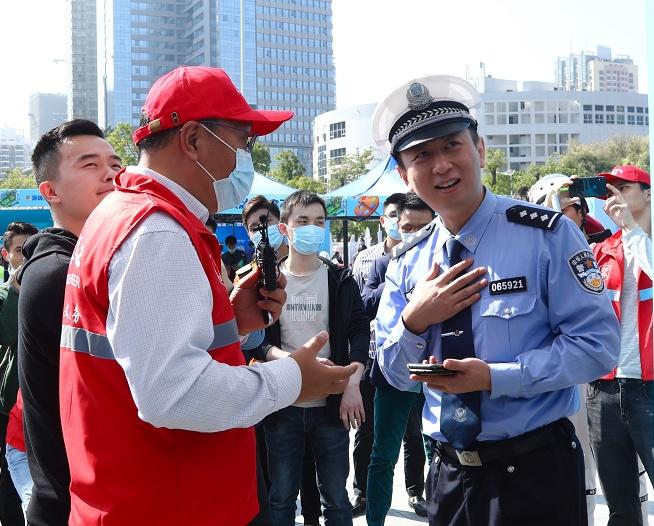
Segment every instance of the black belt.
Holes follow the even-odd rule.
[[[651,384],[654,382],[651,380],[645,380],[637,378],[615,378],[608,380],[601,379],[590,382],[590,384],[598,387],[598,388],[610,386],[627,385],[644,385],[646,386]]]
[[[462,465],[469,466],[479,466],[490,463],[502,458],[526,454],[561,440],[565,436],[574,436],[573,426],[569,420],[564,418],[542,427],[513,438],[497,441],[480,442],[474,445],[475,449],[463,451],[458,451],[447,443],[443,442],[437,442],[437,451],[439,455]]]

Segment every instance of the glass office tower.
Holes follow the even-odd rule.
[[[98,122],[102,127],[113,126],[123,121],[138,126],[142,104],[151,85],[159,77],[179,65],[208,65],[224,68],[252,106],[267,109],[291,109],[297,116],[275,133],[263,140],[270,148],[273,159],[280,150],[291,149],[297,153],[310,175],[312,146],[311,123],[315,116],[335,107],[335,82],[332,45],[332,25],[331,0],[160,0],[156,1],[96,0],[96,17]],[[72,42],[82,33],[82,27],[72,25]],[[72,77],[70,91],[79,91],[79,83]],[[68,0],[73,4],[84,4],[93,0]],[[88,26],[84,31],[88,38]]]

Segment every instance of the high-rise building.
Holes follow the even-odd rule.
[[[157,78],[179,65],[207,65],[224,68],[252,106],[268,109],[292,109],[297,116],[274,133],[261,140],[270,147],[273,159],[280,150],[291,149],[296,152],[310,175],[312,144],[311,123],[316,115],[335,108],[335,80],[333,60],[331,0],[206,0],[191,2],[184,0],[69,0],[71,7],[71,64],[80,62],[82,42],[93,32],[97,43],[96,102],[98,123],[104,128],[123,122],[138,126],[142,106],[149,88]],[[83,76],[73,70],[70,93],[74,96],[87,91],[91,75]],[[98,24],[79,24],[81,6],[92,3]]]
[[[97,42],[96,19],[96,0],[67,0],[68,17],[67,15],[68,32],[67,52],[68,58],[68,119],[83,118],[97,122],[98,116],[98,101],[97,86],[98,82],[97,69]]]
[[[558,57],[556,61],[554,86],[559,90],[602,91],[631,92],[635,94],[638,90],[638,66],[634,64],[632,59],[625,55],[619,55],[615,58],[611,58],[611,49],[604,46],[597,46],[596,52],[582,51],[578,53],[572,53],[567,57]]]
[[[292,0],[280,1],[256,0],[256,55],[257,102],[260,108],[275,109],[292,109],[296,116],[264,140],[271,148],[271,157],[281,150],[291,148],[298,154],[310,176],[312,169],[312,122],[317,115],[335,108],[335,77],[333,61],[331,0]]]
[[[31,148],[24,136],[22,131],[11,128],[0,128],[0,175],[4,177],[7,171],[16,168],[25,169],[31,167]]]
[[[63,94],[33,93],[30,95],[29,106],[30,130],[30,141],[34,144],[43,134],[67,120],[67,96]]]
[[[313,123],[313,138],[314,142],[313,161],[313,178],[327,183],[331,178],[332,163],[338,163],[344,156],[360,153],[368,149],[372,150],[374,157],[371,167],[387,156],[388,152],[386,148],[377,146],[373,138],[371,124],[373,114],[377,103],[368,104],[338,109],[323,113],[317,116]]]
[[[648,134],[649,120],[648,98],[647,94],[598,91],[573,91],[556,89],[552,83],[515,81],[486,77],[480,105],[476,111],[480,132],[484,137],[487,150],[494,149],[505,151],[508,169],[522,170],[533,164],[544,164],[552,154],[565,154],[572,142],[585,144],[605,141],[615,136],[644,136]],[[480,84],[478,79],[471,79],[476,85]]]
[[[601,61],[595,60],[590,62],[589,91],[602,91],[629,92],[633,93],[637,92],[638,84],[638,67],[630,60],[621,62],[622,58],[614,61]]]

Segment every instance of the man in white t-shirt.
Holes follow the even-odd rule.
[[[342,395],[296,404],[270,415],[264,423],[271,485],[269,497],[272,523],[281,526],[295,524],[295,504],[301,480],[305,442],[309,442],[313,450],[326,523],[334,525],[352,525],[352,511],[346,488],[346,481],[349,471],[349,428],[359,426],[365,417],[359,386],[369,348],[369,322],[364,310],[357,286],[348,270],[338,268],[329,261],[317,256],[325,236],[326,207],[323,200],[314,192],[296,191],[285,200],[281,213],[280,231],[289,241],[289,256],[280,262],[280,270],[286,277],[287,301],[278,322],[267,329],[263,350],[268,361],[287,356],[303,344],[308,334],[329,330],[329,341],[319,353],[319,359],[329,364],[343,365],[356,362],[359,366]]]
[[[654,378],[652,348],[652,287],[651,202],[650,175],[634,165],[615,166],[610,173],[605,174],[609,196],[604,209],[619,229],[612,237],[594,247],[595,257],[620,324],[621,345],[618,365],[611,373],[589,384],[588,397],[589,432],[596,460],[600,480],[609,509],[609,526],[642,524],[641,505],[639,497],[639,481],[638,456],[648,474],[650,481],[654,482]]]

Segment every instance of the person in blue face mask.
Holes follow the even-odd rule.
[[[353,516],[357,517],[366,513],[367,503],[367,486],[368,472],[373,444],[373,432],[375,388],[370,378],[370,373],[374,360],[369,356],[360,386],[365,410],[368,417],[361,427],[356,431],[352,456],[354,472],[353,481]],[[388,260],[394,247],[400,244],[402,240],[398,224],[399,220],[399,210],[406,197],[406,193],[393,193],[383,202],[383,215],[378,219],[386,234],[385,240],[358,253],[354,262],[352,270],[354,278],[363,296],[372,272],[380,259]],[[424,453],[420,430],[420,418],[414,409],[409,419],[405,436],[405,486],[412,507],[420,516],[426,514],[422,500],[424,485],[423,467],[424,463]],[[387,511],[375,513],[384,517]],[[375,314],[369,314],[370,319],[374,319]],[[374,502],[381,499],[373,497]],[[382,504],[382,509],[388,508]]]
[[[270,243],[280,258],[284,257],[288,255],[288,245],[287,240],[281,233],[279,229],[280,215],[280,210],[278,205],[274,202],[269,201],[264,195],[258,195],[248,200],[243,208],[242,217],[242,222],[247,231],[250,238],[256,247],[261,239],[261,233],[255,230],[262,216],[266,216],[268,227],[268,235]]]
[[[260,222],[262,216],[266,216],[269,240],[279,259],[287,257],[289,252],[288,239],[279,231],[280,210],[275,201],[269,201],[264,195],[257,195],[246,202],[243,208],[242,217],[242,222],[247,231],[250,238],[256,247],[261,239],[261,233],[256,229]],[[305,524],[318,524],[321,511],[320,497],[316,482],[315,463],[311,449],[307,443],[303,461],[302,481],[300,493],[301,499],[301,511]],[[257,441],[257,450],[266,492],[259,491],[260,510],[266,510],[266,517],[269,517],[268,492],[270,479],[267,468],[267,455],[263,425],[256,425]],[[252,334],[242,346],[247,363],[252,359],[261,359],[259,352],[264,335],[263,329],[260,333]]]
[[[405,195],[404,193],[395,193],[386,198],[383,204],[383,214],[379,219],[380,223],[386,234],[386,237],[383,242],[375,244],[357,253],[352,268],[353,276],[360,290],[363,290],[366,278],[375,260],[384,254],[390,254],[394,246],[400,243],[401,239],[398,228],[397,208]]]
[[[391,505],[394,467],[397,462],[402,441],[404,442],[405,480],[409,506],[420,516],[427,516],[426,504],[423,494],[425,485],[424,474],[425,455],[421,430],[420,416],[424,400],[422,390],[400,391],[389,384],[379,369],[379,365],[373,354],[368,378],[374,390],[373,412],[374,416],[374,437],[367,474],[367,498],[366,515],[368,524],[374,526],[383,524]],[[397,209],[397,232],[403,243],[435,219],[433,210],[413,192],[405,193]],[[384,290],[386,270],[391,259],[390,254],[384,254],[373,263],[361,295],[367,315],[371,320],[375,320],[381,296]],[[402,247],[400,242],[396,247]]]
[[[284,526],[295,524],[295,504],[300,484],[305,445],[310,444],[314,457],[325,522],[334,525],[352,525],[352,508],[348,499],[346,484],[349,468],[349,429],[358,427],[366,419],[359,386],[369,348],[369,321],[364,311],[357,286],[348,269],[341,269],[318,255],[326,235],[325,224],[327,214],[324,201],[314,192],[296,191],[285,200],[281,213],[279,230],[289,241],[289,255],[280,262],[280,272],[286,279],[287,302],[278,322],[266,329],[263,351],[269,362],[294,354],[307,334],[325,330],[329,332],[330,339],[318,356],[326,364],[344,365],[355,363],[358,370],[351,378],[342,396],[330,396],[307,403],[297,403],[268,417],[264,423],[268,454],[268,466],[271,482],[269,497],[272,524]]]

